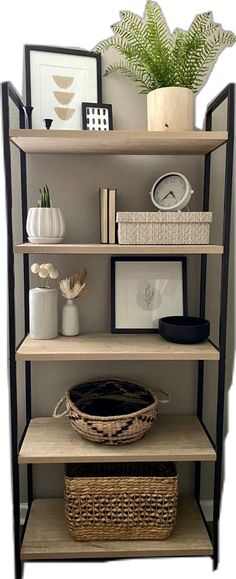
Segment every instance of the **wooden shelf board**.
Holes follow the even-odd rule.
[[[10,131],[10,139],[14,143],[22,150],[27,153],[68,153],[91,154],[130,154],[141,155],[150,154],[167,155],[175,154],[196,155],[209,153],[227,141],[228,135],[227,131],[165,131],[161,132],[151,131],[135,131],[117,130],[104,132],[96,131],[62,130],[40,130],[19,129]]]
[[[207,340],[199,344],[189,345],[176,344],[167,341],[158,334],[126,334],[93,333],[70,337],[58,336],[60,337],[50,340],[36,340],[27,336],[19,347],[16,353],[16,360],[21,361],[49,361],[56,360],[60,361],[81,360],[173,360],[219,360],[219,351]]]
[[[204,430],[196,416],[188,415],[170,415],[164,414],[158,416],[157,422],[153,427],[141,440],[134,443],[120,446],[111,446],[99,445],[86,440],[73,430],[67,417],[61,419],[51,418],[35,418],[31,420],[19,454],[19,464],[25,464],[83,462],[120,462],[124,460],[128,462],[145,461],[197,461],[203,460],[212,461],[216,460],[216,454]]]
[[[193,499],[182,497],[179,502],[176,526],[173,532],[168,539],[160,541],[139,540],[133,541],[104,541],[80,542],[72,540],[66,525],[63,499],[38,499],[33,502],[24,537],[21,552],[21,560],[39,560],[62,559],[137,557],[180,556],[210,556],[213,552],[212,545],[196,503]]]
[[[15,253],[30,254],[62,254],[113,255],[118,254],[139,255],[146,254],[144,255],[181,254],[223,254],[223,245],[139,245],[130,245],[108,244],[39,244],[25,243],[21,244],[15,245],[14,249]]]

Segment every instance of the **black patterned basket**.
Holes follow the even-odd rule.
[[[53,416],[57,418],[67,415],[73,428],[82,436],[91,441],[111,445],[119,445],[129,443],[140,439],[155,422],[157,418],[158,403],[169,402],[169,396],[160,390],[157,392],[165,398],[159,398],[148,390],[142,385],[125,380],[109,379],[104,379],[83,383],[69,388],[63,397],[56,406]],[[67,403],[65,412],[58,414],[58,411],[63,402]]]
[[[99,540],[162,540],[167,538],[173,530],[176,520],[178,496],[178,479],[175,465],[171,463],[128,463],[98,464],[89,464],[67,465],[65,480],[65,511],[68,528],[74,540],[82,541]]]

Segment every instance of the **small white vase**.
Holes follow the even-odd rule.
[[[63,240],[65,232],[65,226],[64,219],[61,212],[60,208],[35,207],[29,209],[27,218],[26,227],[28,238],[31,243],[61,243]]]
[[[69,298],[63,306],[62,311],[62,334],[65,336],[75,336],[79,334],[79,315],[78,308],[75,302],[75,300]]]
[[[30,338],[41,340],[46,339],[52,339],[58,337],[58,312],[57,291],[56,289],[40,288],[35,288],[30,290],[29,295],[30,321]]]

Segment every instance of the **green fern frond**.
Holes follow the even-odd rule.
[[[113,46],[117,43],[115,36],[113,36],[100,42],[93,48],[93,52],[98,53],[103,53]]]
[[[119,71],[121,72],[132,81],[136,82],[139,87],[142,88],[142,93],[149,93],[152,88],[152,81],[148,73],[144,73],[142,69],[137,65],[129,63],[125,61],[122,61],[109,65],[105,73],[105,77],[106,76],[111,73]]]
[[[120,21],[112,25],[113,36],[99,43],[94,50],[101,53],[112,47],[123,56],[125,60],[111,65],[106,70],[106,75],[119,71],[138,84],[142,92],[147,92],[165,86],[181,86],[189,88],[196,92],[200,90],[209,75],[218,56],[226,46],[232,46],[236,41],[236,37],[233,33],[223,30],[221,26],[214,22],[212,12],[205,12],[195,17],[188,31],[177,28],[171,35],[159,5],[152,0],[147,0],[143,19],[130,11],[120,11]]]

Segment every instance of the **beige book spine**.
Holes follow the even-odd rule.
[[[108,188],[99,188],[99,202],[100,224],[100,243],[108,243],[108,196],[109,192]]]
[[[109,189],[109,243],[111,244],[115,244],[116,242],[116,208],[117,190],[115,189]]]

